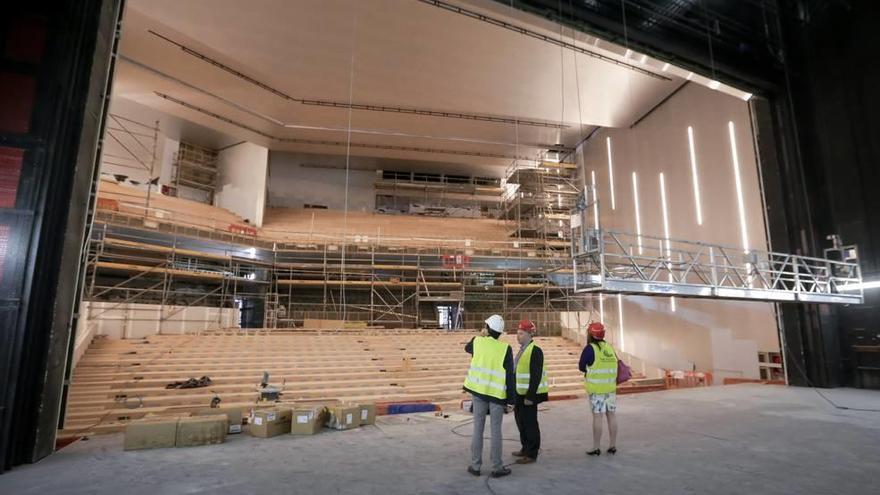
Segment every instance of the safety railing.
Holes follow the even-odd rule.
[[[617,231],[586,229],[575,239],[573,264],[575,292],[593,291],[677,295],[683,296],[824,303],[863,303],[860,269],[857,260],[841,261],[782,253],[748,250],[715,244],[663,238]]]

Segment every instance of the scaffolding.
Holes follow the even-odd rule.
[[[199,191],[205,195],[205,203],[212,204],[216,191],[218,176],[217,164],[218,160],[218,152],[214,150],[187,142],[181,141],[173,163],[173,186],[168,189],[172,196],[181,196],[183,187]]]
[[[264,297],[265,287],[269,284],[265,266],[247,257],[248,250],[239,247],[221,250],[182,248],[181,238],[165,236],[156,237],[149,232],[134,230],[116,230],[109,236],[110,225],[98,220],[89,244],[85,300],[92,302],[103,302],[87,315],[90,320],[119,319],[119,311],[130,311],[132,305],[147,305],[156,308],[156,313],[145,317],[127,315],[123,317],[128,321],[156,321],[161,329],[165,322],[177,321],[188,308],[209,308],[228,309],[240,312],[247,307],[243,303]],[[216,312],[214,318],[193,320],[190,316],[186,318],[189,323],[228,325],[228,320],[222,312]],[[240,318],[234,324],[246,323],[248,318]]]
[[[547,254],[555,253],[564,255],[570,244],[570,218],[580,191],[577,181],[577,166],[572,163],[539,160],[536,164],[516,162],[509,167],[505,175],[503,217],[512,222],[512,229],[509,234],[518,241],[535,240]]]
[[[142,186],[146,187],[145,215],[150,206],[150,197],[154,187],[158,184],[158,164],[159,122],[157,121],[152,125],[136,121],[114,113],[108,113],[109,121],[105,129],[104,143],[106,143],[101,155],[101,171],[109,168],[116,169],[117,173],[102,172],[113,177],[116,181],[128,180],[132,174],[143,174],[147,177],[145,181],[130,180],[131,184],[137,186]]]
[[[155,229],[146,230],[132,215],[100,211],[90,248],[86,301],[114,303],[91,316],[94,320],[128,303],[146,303],[160,306],[160,326],[182,309],[199,306],[242,309],[242,305],[253,304],[261,315],[251,318],[242,310],[241,324],[270,328],[297,328],[325,321],[391,328],[435,328],[442,326],[438,315],[443,311],[451,321],[445,328],[479,327],[488,314],[527,315],[542,323],[546,332],[559,333],[559,320],[551,314],[560,311],[590,310],[571,298],[570,281],[558,277],[562,264],[537,255],[535,244],[504,241],[476,244],[466,240],[434,239],[430,246],[420,237],[418,247],[408,238],[308,234],[309,241],[281,242],[263,238],[240,236],[199,226],[182,226],[165,219],[155,219]],[[214,324],[221,325],[221,316],[216,314]],[[173,306],[175,313],[164,310]]]
[[[861,292],[848,290],[861,284],[856,248],[838,246],[821,258],[737,249],[721,245],[654,237],[600,229],[595,191],[577,192],[572,164],[543,163],[537,166],[515,168],[507,175],[505,209],[514,229],[512,239],[479,242],[465,239],[350,235],[309,232],[240,232],[178,218],[143,215],[98,208],[89,255],[86,301],[102,304],[88,315],[91,320],[114,315],[114,309],[138,302],[158,306],[157,325],[177,324],[180,313],[200,306],[234,311],[233,326],[281,329],[316,325],[394,328],[476,328],[488,314],[532,318],[546,335],[561,332],[560,312],[593,312],[591,294],[614,293],[798,302],[861,303]],[[228,317],[218,313],[196,323],[230,327]],[[559,218],[568,207],[576,211],[562,222],[566,232],[559,238]]]

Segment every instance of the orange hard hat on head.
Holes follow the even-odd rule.
[[[596,339],[604,340],[605,333],[605,329],[604,325],[600,322],[592,322],[587,326],[587,331],[589,335]]]
[[[536,328],[533,322],[527,319],[524,319],[519,322],[518,326],[518,330],[524,331],[530,333],[535,333]]]

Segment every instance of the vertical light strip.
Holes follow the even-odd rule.
[[[640,214],[638,184],[636,172],[632,172],[632,177],[633,193],[635,212],[637,238],[637,242],[639,255],[643,254],[642,236]]]
[[[594,219],[594,225],[595,229],[599,230],[599,215],[597,199],[597,195],[598,187],[596,183],[596,177],[595,170],[591,170],[592,189],[593,195],[593,199],[592,197],[594,203],[593,207]]]
[[[625,352],[624,328],[623,315],[623,306],[622,295],[618,293],[617,297],[618,307],[618,317],[620,337],[620,349]]]
[[[600,322],[604,322],[605,317],[604,314],[604,296],[603,294],[599,294],[599,298],[600,318]]]
[[[609,179],[611,195],[611,204],[612,210],[616,210],[615,193],[614,182],[613,169],[612,150],[611,141],[610,137],[606,137],[607,152],[609,172]]]
[[[668,210],[666,193],[665,178],[664,173],[661,172],[659,175],[661,194],[662,211],[663,215],[663,221],[665,244],[667,255],[670,255],[670,237],[668,215]]]
[[[671,258],[671,245],[668,215],[668,207],[666,193],[665,177],[663,172],[659,174],[662,209],[666,256]],[[676,303],[674,295],[670,300],[671,311],[676,312]],[[674,282],[674,279],[670,269],[669,278],[669,282]],[[661,256],[663,250],[661,247]]]
[[[697,219],[698,225],[702,225],[703,220],[702,216],[701,203],[699,184],[694,139],[693,129],[690,125],[687,129],[690,157],[694,193]]]
[[[734,122],[730,121],[728,125],[732,163],[733,163],[738,204],[738,211],[741,231],[742,245],[745,254],[749,252],[749,244],[746,221],[742,184],[736,142]]]

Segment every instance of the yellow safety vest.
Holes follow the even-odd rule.
[[[518,395],[525,396],[528,390],[530,382],[530,366],[533,349],[537,347],[532,340],[522,353],[516,367],[516,391]],[[547,378],[546,363],[546,358],[543,363],[543,367],[541,381],[537,389],[538,394],[548,393],[549,389]]]
[[[604,341],[598,344],[589,344],[593,347],[594,355],[594,360],[593,364],[589,366],[585,374],[585,390],[590,394],[604,394],[616,392],[617,384],[616,385],[618,361],[616,354],[612,346]]]
[[[470,391],[503,400],[507,399],[506,374],[504,367],[504,360],[510,346],[491,337],[478,336],[473,341],[473,354],[469,371],[463,386]]]

